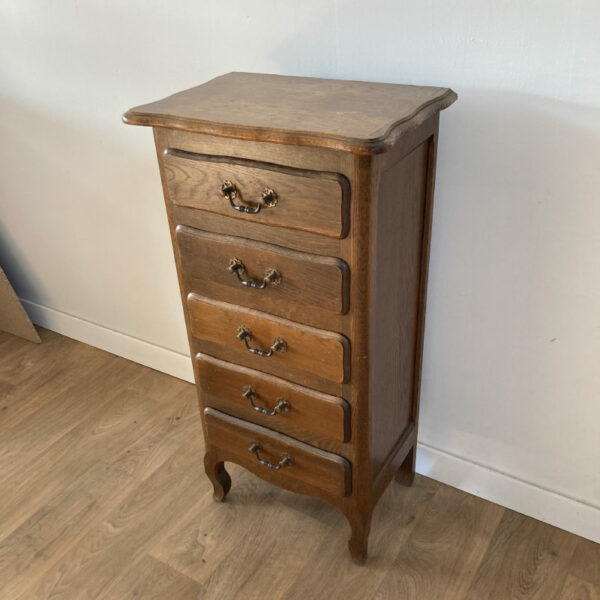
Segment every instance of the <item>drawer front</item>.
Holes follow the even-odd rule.
[[[210,445],[220,448],[229,456],[235,457],[236,461],[246,468],[276,484],[283,484],[290,480],[297,489],[299,483],[314,487],[335,496],[348,496],[351,490],[351,472],[350,463],[342,457],[313,447],[289,437],[227,415],[211,408],[206,408],[204,412],[208,441]],[[261,460],[272,466],[262,464]]]
[[[247,306],[290,318],[299,313],[307,314],[306,306],[336,314],[347,312],[349,272],[345,262],[337,258],[319,256],[234,237],[210,233],[180,225],[175,229],[186,289],[235,304]]]
[[[349,184],[346,178],[340,174],[308,171],[242,159],[197,154],[168,148],[162,156],[165,179],[171,201],[176,205],[194,208],[252,222],[313,232],[340,239],[347,235],[349,220]],[[230,182],[234,188],[230,196],[221,192],[224,182]],[[266,189],[274,192],[265,203],[260,198]],[[259,211],[255,213],[236,209],[232,204]]]
[[[322,330],[296,323],[260,312],[213,300],[193,294],[188,294],[187,301],[192,334],[198,338],[230,349],[249,366],[274,374],[281,374],[289,368],[339,383],[347,381],[349,377],[349,344],[347,339],[340,334]]]
[[[200,388],[204,405],[213,406],[226,411],[234,406],[241,418],[253,420],[270,428],[286,432],[287,427],[297,428],[343,442],[348,441],[350,432],[350,407],[346,401],[337,397],[321,393],[257,371],[229,363],[204,354],[197,354],[196,359]]]

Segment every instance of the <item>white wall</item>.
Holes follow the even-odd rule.
[[[450,86],[459,93],[459,101],[442,115],[423,381],[419,471],[600,541],[600,67],[600,4],[595,0],[398,1],[209,1],[5,0],[0,5],[0,260],[36,322],[169,372],[189,378],[186,339],[150,130],[123,126],[119,118],[125,109],[191,86],[228,71],[240,70]]]

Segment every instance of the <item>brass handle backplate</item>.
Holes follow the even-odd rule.
[[[268,416],[275,416],[281,413],[286,412],[291,409],[289,402],[282,398],[277,398],[275,406],[273,410],[269,410],[265,408],[256,405],[255,401],[257,397],[256,391],[250,386],[245,386],[242,392],[242,397],[248,400],[253,408],[257,411]]]
[[[229,180],[225,180],[222,184],[220,189],[221,195],[228,198],[231,207],[238,211],[250,214],[256,214],[260,212],[263,207],[268,208],[275,207],[278,202],[278,197],[275,191],[270,188],[264,188],[259,201],[256,205],[252,206],[235,204],[234,200],[238,197],[238,191],[235,185]]]
[[[235,273],[240,283],[246,286],[258,289],[264,289],[269,284],[278,286],[281,281],[281,274],[274,268],[268,268],[261,282],[259,282],[249,279],[244,278],[243,274],[247,272],[244,263],[239,259],[234,257],[229,261],[228,270]]]
[[[263,357],[270,357],[275,352],[284,353],[287,349],[287,344],[283,339],[278,337],[274,338],[273,342],[269,350],[265,350],[254,348],[249,345],[249,342],[252,338],[252,333],[245,325],[239,325],[237,332],[237,339],[244,342],[245,345],[248,350],[253,353]]]
[[[262,447],[258,441],[252,441],[248,449],[251,453],[255,454],[256,458],[261,464],[269,468],[274,470],[278,470],[283,467],[287,467],[293,465],[293,460],[290,455],[286,453],[282,453],[280,456],[280,461],[276,464],[272,463],[260,457],[259,452],[262,451]]]

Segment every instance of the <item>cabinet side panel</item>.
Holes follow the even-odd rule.
[[[421,364],[417,359],[420,322],[419,315],[419,302],[422,264],[426,243],[427,175],[431,142],[431,137],[380,174],[376,215],[376,233],[373,240],[375,261],[370,343],[370,395],[371,430],[370,435],[372,474],[374,479],[398,450],[404,437],[414,422],[418,392],[415,388],[415,369]]]

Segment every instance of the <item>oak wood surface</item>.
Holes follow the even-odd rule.
[[[313,232],[336,238],[345,237],[348,227],[349,184],[347,180],[339,174],[293,168],[258,161],[229,157],[205,155],[169,148],[163,151],[162,162],[171,201],[176,205],[203,210],[231,217],[238,220]],[[272,189],[276,195],[276,205],[270,207],[263,204],[256,214],[239,211],[232,207],[228,198],[221,193],[221,187],[225,181],[229,181],[235,186],[236,196],[232,199],[235,204],[254,208],[261,203],[261,195],[265,189]]]
[[[243,238],[264,241],[294,250],[304,251],[318,255],[343,257],[346,253],[341,249],[347,244],[347,240],[340,240],[304,231],[272,227],[259,223],[241,220],[226,216],[173,205],[171,209],[174,225],[181,224],[198,229],[226,235],[236,235]]]
[[[600,587],[592,584],[577,577],[569,574],[565,579],[565,584],[560,593],[561,600],[600,600]]]
[[[450,487],[443,487],[435,495],[424,510],[418,527],[411,532],[396,558],[395,567],[383,579],[374,595],[377,600],[404,598],[465,598],[473,575],[486,552],[491,536],[497,529],[504,510],[500,506],[480,500]],[[478,596],[480,600],[488,597],[484,595]],[[477,535],[472,535],[473,530],[477,531]],[[447,577],[448,572],[454,576]]]
[[[218,155],[286,165],[305,171],[341,173],[354,187],[354,155],[321,148],[288,146],[194,134],[163,128],[156,128],[154,132],[156,142],[158,163],[164,179],[166,178],[162,164],[162,157],[165,150],[174,147],[194,153]],[[329,256],[336,256],[348,262],[351,250],[351,241],[350,236],[340,239],[300,230],[266,225],[252,221],[177,206],[169,202],[167,208],[171,218],[172,225],[183,224],[205,230],[248,238],[271,243],[297,250]],[[348,221],[352,230],[356,228],[350,221],[358,207],[350,206],[351,217]],[[165,198],[169,198],[168,191],[163,183]],[[356,196],[356,189],[351,193]]]
[[[228,467],[236,483],[224,504],[214,504],[210,482],[201,473],[197,458],[203,451],[201,420],[197,410],[194,386],[41,328],[42,344],[36,345],[0,332],[0,389],[11,394],[0,396],[0,410],[9,399],[8,409],[0,411],[0,454],[11,453],[16,467],[7,479],[0,481],[3,508],[0,512],[0,599],[5,600],[130,600],[172,597],[178,600],[296,599],[367,600],[388,596],[410,600],[482,598],[570,600],[599,600],[598,565],[599,545],[418,475],[412,488],[390,484],[375,510],[371,535],[371,556],[367,568],[355,566],[341,549],[348,529],[340,513],[320,500],[279,489],[234,464]],[[48,417],[64,410],[72,419],[59,420],[56,428],[44,428],[40,419],[33,430],[28,423],[39,409]],[[67,409],[75,398],[88,409],[87,416]],[[24,441],[33,434],[39,439],[33,447]],[[12,453],[14,443],[29,452]],[[101,371],[97,378],[88,377],[93,370]]]
[[[156,102],[131,109],[123,116],[125,123],[173,128],[200,133],[291,144],[320,146],[361,153],[381,152],[390,147],[403,132],[412,129],[455,101],[457,95],[448,88],[377,83],[233,72]]]
[[[192,353],[201,352],[249,367],[269,372],[320,391],[350,399],[352,404],[351,444],[332,449],[352,462],[353,493],[349,501],[340,505],[334,497],[327,500],[343,511],[352,526],[350,552],[358,562],[365,560],[372,512],[375,503],[397,470],[415,463],[405,461],[416,441],[416,414],[413,428],[398,433],[397,441],[382,464],[378,477],[374,478],[370,453],[373,414],[385,419],[384,411],[371,413],[369,382],[373,376],[370,370],[372,330],[370,326],[371,284],[374,272],[384,272],[386,265],[372,260],[373,253],[367,250],[377,237],[372,224],[376,223],[378,174],[384,165],[394,165],[437,132],[437,119],[432,118],[400,138],[393,150],[374,159],[356,153],[351,163],[327,149],[263,145],[231,139],[222,139],[167,130],[155,130],[159,165],[165,149],[174,144],[189,151],[251,158],[262,162],[275,161],[302,169],[337,170],[349,180],[352,194],[349,236],[338,241],[336,246],[318,241],[310,233],[290,230],[282,237],[280,228],[262,226],[246,222],[237,227],[238,220],[219,215],[209,220],[196,217],[193,210],[179,208],[167,201],[172,234],[176,237],[176,226],[181,223],[221,233],[233,233],[247,239],[280,244],[294,249],[339,257],[350,266],[350,313],[333,317],[322,311],[313,311],[311,323],[324,330],[336,331],[351,342],[352,352],[350,356],[352,379],[341,385],[329,376],[296,369],[282,363],[275,371],[260,357],[240,352],[238,347],[223,344],[215,337],[211,340],[195,337],[191,339]],[[217,454],[211,451],[205,462],[219,496],[223,496],[230,484]],[[416,413],[416,407],[409,408],[416,399],[400,396],[397,400],[405,411]],[[419,336],[414,344],[415,364],[420,364],[421,340]],[[427,196],[431,198],[433,170],[428,168]],[[423,330],[423,313],[421,309],[412,319],[418,323],[417,328]],[[319,438],[310,438],[310,442],[321,448],[331,449]],[[420,304],[424,304],[424,277],[420,276]],[[187,295],[184,280],[180,277],[183,298]],[[176,248],[176,259],[181,266],[180,251]],[[429,238],[423,235],[424,253]],[[412,473],[405,472],[405,481],[410,481]],[[166,178],[161,165],[167,200]],[[241,313],[251,312],[234,304]],[[378,361],[378,354],[373,354],[373,361]]]
[[[580,540],[571,561],[571,571],[573,575],[594,585],[600,587],[600,544],[587,540]]]
[[[378,189],[379,197],[376,207],[374,227],[379,234],[373,239],[375,268],[372,291],[371,340],[370,354],[373,358],[371,365],[370,389],[371,439],[370,445],[373,476],[377,477],[405,430],[412,421],[416,403],[415,381],[414,377],[419,326],[418,317],[423,245],[425,234],[426,194],[427,167],[430,140],[421,144],[397,163],[388,166],[379,175]]]
[[[245,467],[271,482],[281,486],[294,487],[296,491],[302,492],[305,484],[310,492],[313,487],[334,496],[347,496],[351,488],[351,480],[350,465],[346,459],[328,452],[323,451],[284,435],[231,416],[207,406],[204,411],[209,444],[218,448],[231,460]],[[258,442],[261,447],[259,457],[277,466],[284,454],[291,456],[291,463],[276,470],[260,463],[257,457],[248,450],[251,442]]]
[[[562,563],[569,564],[578,544],[578,540],[551,526],[507,510],[489,542],[488,551],[479,565],[465,598],[472,600],[483,598],[494,600],[525,597],[538,598],[562,598],[562,591],[569,571],[559,568]]]
[[[277,375],[290,369],[311,373],[338,383],[344,382],[349,376],[349,344],[345,337],[336,333],[302,325],[261,312],[190,294],[187,299],[192,334],[196,337],[232,350],[258,369]],[[285,342],[286,348],[284,352],[273,352],[271,356],[265,357],[251,353],[246,347],[244,342],[236,337],[240,326],[246,327],[251,333],[251,339],[247,342],[251,347],[267,351],[278,337]]]
[[[196,359],[199,376],[199,386],[204,406],[210,406],[298,438],[298,429],[333,438],[341,442],[348,441],[350,430],[350,407],[346,401],[340,398],[321,393],[260,372],[223,361],[207,355],[197,354]],[[284,400],[288,405],[287,411],[270,416],[255,410],[243,394],[248,385],[255,393],[254,403],[258,406],[272,411],[280,400]]]
[[[337,258],[302,253],[271,244],[265,244],[237,237],[217,235],[181,225],[175,228],[186,290],[227,302],[257,309],[305,323],[310,323],[317,307],[322,312],[341,314],[346,312],[349,304],[349,269],[345,262]],[[242,284],[237,275],[229,269],[230,262],[235,257],[245,266],[239,277],[262,284],[266,273],[271,269],[275,269],[280,277],[276,283],[267,283],[263,289],[258,289]]]

